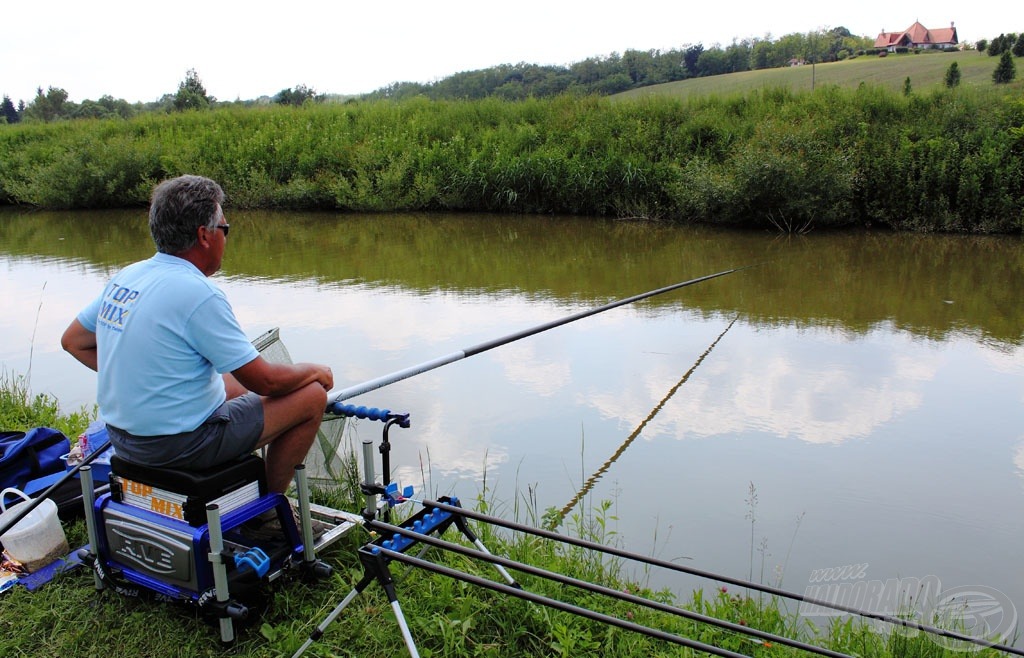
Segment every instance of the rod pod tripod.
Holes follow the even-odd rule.
[[[390,559],[382,550],[404,553],[418,544],[417,540],[397,533],[387,536],[393,526],[377,521],[378,495],[384,500],[384,515],[395,502],[412,495],[410,486],[402,496],[394,496],[395,489],[391,484],[383,486],[376,483],[372,444],[372,440],[367,439],[362,442],[364,469],[364,482],[360,488],[365,497],[364,526],[368,531],[381,533],[377,539],[361,547],[357,552],[365,574],[338,605],[329,613],[291,658],[298,658],[322,637],[327,628],[353,600],[375,581],[383,588],[398,624],[405,644],[412,658],[420,657],[397,596],[394,580],[389,569]],[[481,553],[490,553],[470,528],[462,515],[425,504],[424,508],[397,527],[425,535],[435,534],[439,536],[453,524]],[[380,448],[384,463],[388,464],[387,451],[391,449],[386,436],[390,420],[384,429],[384,441]],[[500,565],[494,565],[511,587],[520,587],[509,573]],[[457,498],[442,497],[438,502],[461,507]],[[405,423],[401,426],[408,427],[408,417]],[[385,470],[384,479],[390,478]]]

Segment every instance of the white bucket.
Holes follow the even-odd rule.
[[[47,498],[0,537],[5,552],[20,563],[31,573],[47,565],[68,553],[69,549],[66,538],[58,517],[56,504]],[[22,505],[28,504],[31,498],[20,490],[13,488],[5,488],[0,494],[0,527],[17,515]],[[6,502],[8,495],[19,496],[25,500],[7,508]]]

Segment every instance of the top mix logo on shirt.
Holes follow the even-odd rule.
[[[132,306],[140,295],[140,291],[131,289],[120,285],[115,282],[111,282],[106,291],[102,300],[97,323],[113,331],[122,332]]]

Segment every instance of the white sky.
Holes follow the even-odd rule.
[[[843,26],[858,35],[874,37],[882,30],[901,31],[918,19],[929,29],[956,24],[961,41],[972,42],[1024,29],[1006,22],[1007,13],[988,3],[933,0],[906,9],[881,0],[850,2],[735,0],[728,2],[681,2],[677,0],[520,0],[504,3],[471,0],[361,2],[297,0],[281,1],[173,0],[166,2],[111,0],[35,0],[6,3],[0,15],[0,93],[29,103],[38,87],[62,87],[75,102],[107,95],[132,101],[152,101],[175,91],[189,69],[195,69],[208,92],[219,100],[252,99],[304,83],[320,93],[354,94],[368,92],[397,81],[430,82],[458,72],[517,62],[561,65],[625,50],[670,49],[695,43],[728,45],[732,40]]]

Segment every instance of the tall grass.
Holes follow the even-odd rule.
[[[155,181],[189,171],[220,180],[234,206],[355,211],[460,210],[524,213],[559,213],[764,227],[819,227],[874,224],[900,229],[983,232],[1021,232],[1024,210],[1024,101],[998,90],[961,88],[906,96],[878,87],[823,87],[811,93],[772,87],[735,95],[688,98],[652,97],[629,101],[566,97],[544,100],[358,102],[290,108],[235,108],[171,115],[146,115],[131,120],[77,121],[58,124],[0,126],[0,202],[66,208],[141,205]]]
[[[49,427],[59,430],[73,440],[81,433],[96,416],[95,410],[81,409],[69,412],[61,408],[56,398],[46,394],[31,394],[26,378],[0,370],[0,431],[22,431],[34,427]]]

